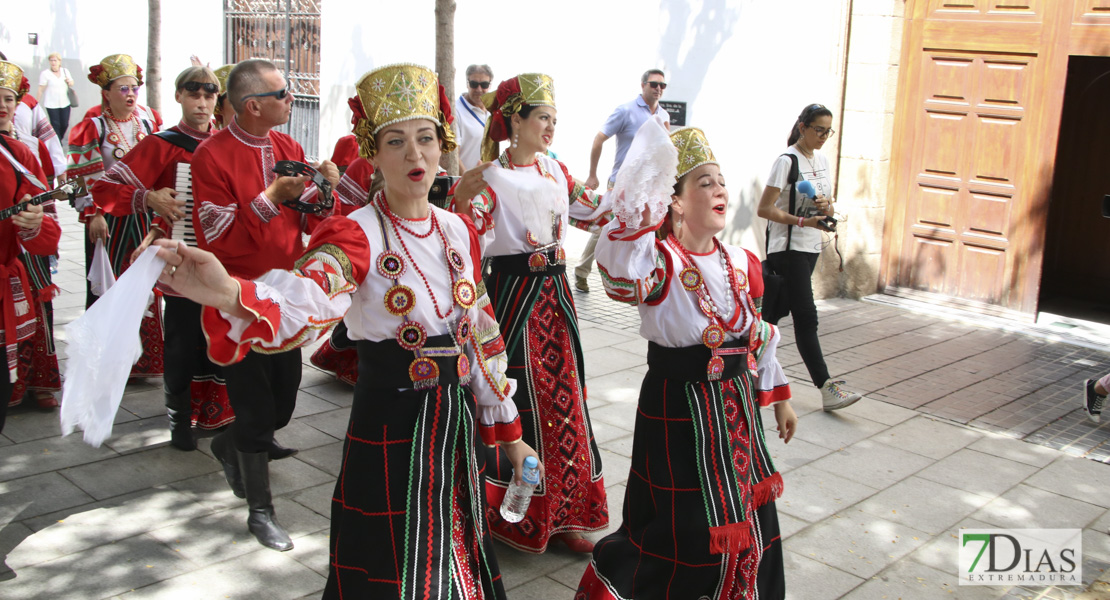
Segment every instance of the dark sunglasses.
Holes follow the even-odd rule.
[[[667,84],[664,82],[648,81],[647,84],[654,88],[665,90],[667,88]]]
[[[476,89],[480,87],[484,90],[490,88],[490,82],[486,81],[478,82],[480,81],[468,80],[469,88]]]
[[[281,102],[283,100],[290,94],[288,86],[287,86],[279,90],[265,93],[250,94],[243,97],[241,101],[245,101],[250,98],[257,97],[259,98],[264,97],[273,97]]]
[[[210,83],[205,83],[194,81],[189,81],[182,84],[181,89],[182,89],[188,92],[196,92],[203,89],[204,92],[214,94],[218,94],[219,90],[218,84]]]

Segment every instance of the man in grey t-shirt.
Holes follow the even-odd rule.
[[[591,151],[589,176],[585,183],[587,187],[595,190],[599,189],[599,180],[597,176],[597,169],[604,142],[615,134],[617,138],[617,147],[614,166],[608,179],[607,188],[611,189],[636,132],[651,117],[658,114],[667,117],[667,111],[661,107],[659,102],[667,85],[663,71],[656,69],[650,69],[641,76],[642,93],[633,100],[617,107],[607,120],[600,131],[595,137]],[[588,292],[587,278],[591,271],[594,260],[594,251],[600,232],[595,229],[575,270],[575,285],[578,290]]]

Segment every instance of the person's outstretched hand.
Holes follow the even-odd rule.
[[[156,255],[167,263],[158,281],[169,286],[176,292],[199,304],[216,308],[234,316],[249,317],[250,313],[239,303],[239,285],[212,253],[187,246],[179,240],[159,239],[151,244],[159,248]]]

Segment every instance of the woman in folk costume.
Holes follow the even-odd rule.
[[[475,181],[482,182],[488,165],[472,169],[455,188],[455,210],[471,214],[483,240],[485,256],[491,257],[491,272],[484,281],[507,344],[511,376],[524,383],[513,397],[521,414],[524,439],[535,447],[547,464],[547,475],[535,492],[523,521],[514,524],[504,521],[496,510],[489,515],[494,536],[519,549],[537,553],[545,551],[552,535],[577,552],[590,552],[592,544],[581,532],[600,531],[608,525],[608,510],[601,461],[587,413],[584,366],[575,308],[565,273],[563,241],[568,224],[584,229],[605,222],[609,216],[599,196],[573,179],[562,163],[545,155],[554,135],[556,115],[553,81],[546,75],[532,73],[510,78],[482,98],[492,116],[487,122],[481,160],[496,160],[499,168],[532,174],[547,189],[538,194],[509,186],[486,188],[478,195],[465,191]],[[500,505],[513,471],[503,457],[492,454],[486,480],[490,506]],[[498,142],[512,139],[512,145],[498,157]]]
[[[748,251],[721,243],[715,236],[725,228],[728,196],[720,169],[701,130],[687,127],[670,135],[679,159],[673,195],[631,192],[621,179],[630,162],[626,160],[615,189],[617,219],[605,228],[596,252],[607,293],[616,300],[638,306],[643,336],[649,340],[648,371],[641,389],[621,528],[598,542],[577,594],[577,599],[709,598],[715,600],[781,599],[785,596],[782,551],[775,502],[784,488],[766,447],[760,408],[773,404],[780,438],[789,442],[798,421],[788,401],[791,392],[775,355],[779,330],[761,320],[762,275],[758,258]],[[670,151],[661,122],[648,121],[632,145],[654,136],[656,148]],[[660,240],[652,234],[666,222],[671,232]]]
[[[52,281],[50,266],[51,255],[38,255],[25,249],[18,255],[28,277],[31,299],[35,307],[35,325],[33,335],[18,344],[18,379],[14,384],[10,398],[0,397],[0,401],[12,406],[18,405],[27,397],[32,397],[39,409],[50,410],[59,406],[53,392],[61,391],[61,377],[54,343],[52,301],[60,289]],[[43,172],[40,181],[49,186],[54,169],[50,155],[41,139],[31,138],[31,144],[14,127],[15,112],[0,108],[0,133],[8,141],[24,143],[35,159],[34,165],[25,165],[29,170],[37,166]],[[20,67],[3,61],[0,65],[0,94],[14,96],[18,105],[28,90],[29,84]],[[56,202],[52,199],[40,205],[46,215],[57,221]]]
[[[107,57],[90,69],[88,79],[102,88],[102,114],[82,121],[71,130],[69,144],[70,158],[67,177],[84,176],[91,190],[93,181],[100,177],[146,136],[158,131],[161,125],[161,117],[153,110],[138,104],[138,93],[143,81],[141,68],[128,55],[116,54]],[[151,226],[151,211],[140,211],[120,217],[99,212],[89,196],[78,198],[75,204],[88,233],[86,243],[86,270],[90,268],[96,240],[103,240],[116,279],[129,266],[131,253],[142,243]],[[144,317],[140,331],[143,343],[143,354],[132,370],[132,377],[162,376],[163,372],[163,333],[160,292],[155,290],[155,299],[150,308],[150,316]],[[97,299],[89,287],[87,291],[86,308]]]
[[[220,88],[220,92],[217,97],[216,104],[213,113],[213,120],[214,130],[223,129],[234,114],[234,110],[228,97],[227,88],[227,80],[229,74],[236,64],[229,64],[214,70]]]
[[[313,232],[310,247],[294,272],[272,271],[256,281],[233,280],[211,254],[161,241],[159,255],[169,262],[161,281],[206,306],[202,319],[214,361],[225,363],[240,359],[250,347],[277,349],[311,342],[343,318],[358,346],[360,372],[332,506],[330,574],[323,598],[504,598],[505,594],[486,524],[482,476],[484,456],[478,443],[502,446],[519,472],[525,457],[536,453],[520,439],[520,423],[511,397],[518,383],[505,377],[504,345],[486,297],[478,292],[480,253],[478,235],[469,219],[431,206],[427,197],[441,154],[455,147],[446,115],[451,110],[432,70],[412,65],[391,65],[368,73],[358,82],[354,122],[361,152],[384,178],[384,187],[363,210],[327,219]]]
[[[18,378],[20,343],[33,337],[36,331],[37,303],[33,299],[30,279],[20,256],[24,250],[35,255],[48,256],[57,253],[60,230],[56,217],[47,214],[42,206],[29,206],[23,210],[0,220],[0,338],[3,344],[6,368],[0,379],[0,431],[2,431],[6,417],[8,401]],[[34,195],[45,191],[44,175],[34,155],[22,143],[0,135],[0,210],[8,209]],[[20,97],[28,87],[22,71],[17,65],[0,60],[0,126],[10,124]]]

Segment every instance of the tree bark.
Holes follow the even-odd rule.
[[[157,111],[161,111],[160,100],[161,64],[160,50],[161,46],[160,36],[161,26],[161,0],[148,0],[148,39],[147,66],[144,84],[147,91],[147,106]]]
[[[454,91],[453,84],[455,75],[454,60],[454,18],[456,7],[456,0],[436,0],[435,7],[436,31],[436,71],[438,75],[440,84],[444,86],[447,97],[453,101],[454,97]],[[459,175],[459,167],[457,151],[442,155],[440,165],[451,175]]]

